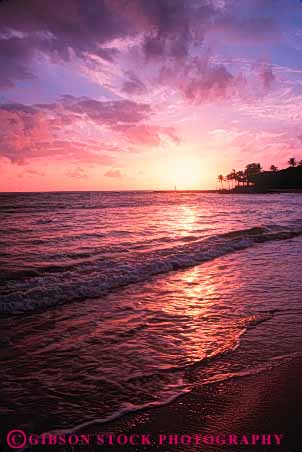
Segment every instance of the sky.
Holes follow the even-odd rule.
[[[273,164],[280,168],[286,167],[289,157],[302,158],[302,2],[297,0],[27,0],[1,0],[0,6],[0,191],[13,191],[174,189],[214,189],[219,175],[242,169],[249,163],[260,162],[265,170]]]

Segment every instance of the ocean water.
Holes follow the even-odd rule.
[[[0,425],[25,427],[37,432],[76,428],[81,425],[108,420],[129,411],[166,403],[197,385],[261,370],[298,354],[302,349],[302,282],[300,272],[302,261],[302,194],[247,195],[223,195],[206,193],[158,192],[62,192],[58,193],[0,194],[1,237],[0,242],[1,287],[0,292],[0,376],[1,384]]]

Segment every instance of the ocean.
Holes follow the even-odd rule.
[[[0,194],[0,219],[1,227],[0,250],[1,279],[0,300],[0,377],[1,385],[0,424],[7,428],[16,426],[29,429],[33,432],[68,431],[97,422],[101,423],[135,410],[165,404],[198,385],[261,371],[298,355],[302,349],[302,283],[300,271],[302,264],[302,194],[243,195],[190,192],[54,192],[36,193]],[[252,328],[255,333],[249,337],[248,333]]]

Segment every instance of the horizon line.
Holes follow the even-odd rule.
[[[29,191],[25,190],[15,191],[1,191],[0,189],[0,194],[4,194],[27,193],[75,193],[84,192],[82,193],[89,192],[105,192],[110,193],[123,192],[127,193],[128,192],[147,192],[151,193],[156,192],[171,192],[175,193],[186,192],[216,192],[220,190],[214,189],[176,189],[178,190],[172,189],[128,189],[120,190],[92,189],[91,190],[87,189],[88,190],[45,190]]]

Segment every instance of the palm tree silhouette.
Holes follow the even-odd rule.
[[[244,186],[244,178],[243,180],[244,174],[242,170],[238,171],[237,171],[236,175],[236,179],[238,183],[238,186],[240,186],[240,184],[242,181]]]
[[[237,178],[237,173],[235,169],[232,169],[231,173],[233,182],[233,186],[235,186],[235,182]]]
[[[288,160],[288,164],[292,167],[295,167],[297,164],[296,159],[293,157]]]
[[[222,190],[223,188],[223,184],[224,178],[222,174],[218,175],[218,181],[220,182]]]
[[[274,171],[273,172],[279,171],[278,170],[277,166],[276,166],[272,164],[270,167],[270,171]]]
[[[229,173],[226,177],[227,182],[228,180],[228,189],[230,190],[232,185],[232,188],[234,188],[235,182],[237,179],[237,174],[235,169],[232,169],[231,173]]]
[[[245,180],[246,181],[248,186],[251,184],[249,183],[254,183],[256,175],[258,175],[262,170],[261,164],[259,163],[251,163],[247,165],[244,172]]]
[[[233,181],[233,175],[234,174],[230,173],[226,176],[226,179],[228,183],[228,190],[229,190],[231,189],[230,182]]]

